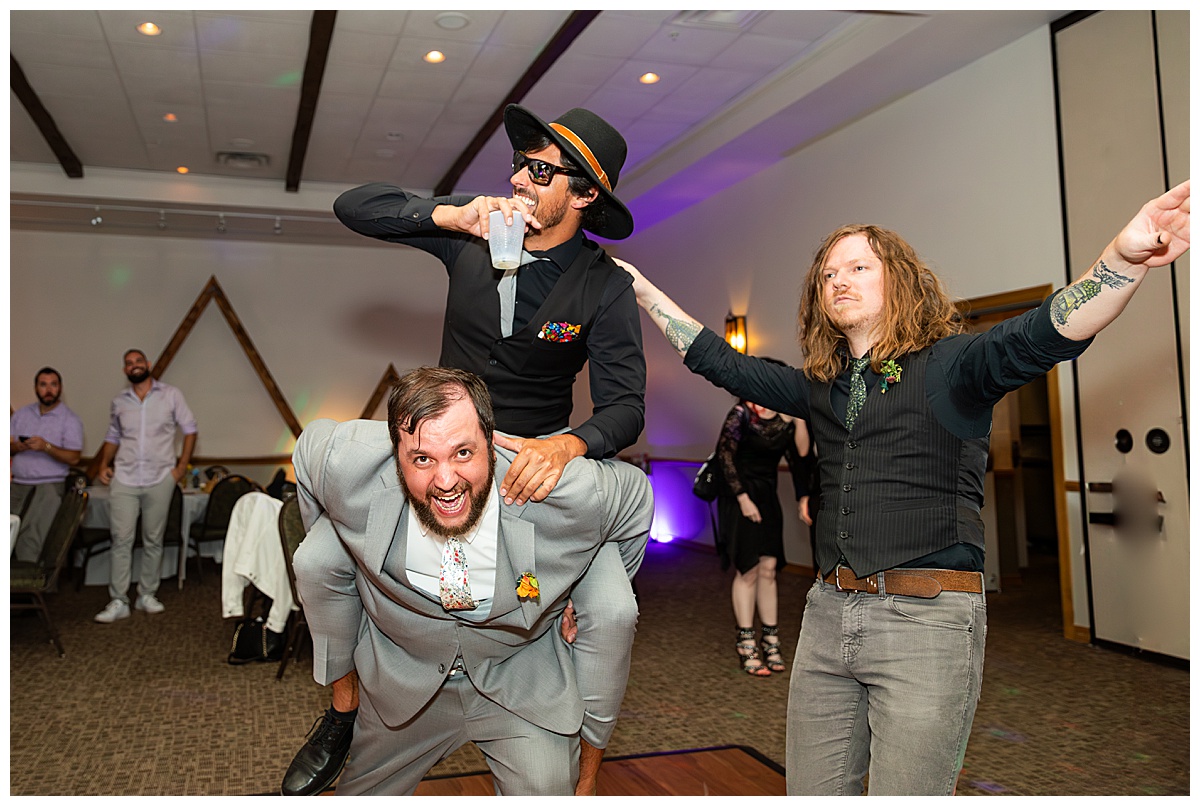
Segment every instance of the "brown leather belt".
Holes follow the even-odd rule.
[[[862,578],[857,578],[848,566],[839,566],[823,578],[826,583],[835,585],[838,590],[869,593],[878,593],[880,589],[879,578],[882,577],[884,593],[928,599],[935,598],[944,591],[983,593],[982,573],[942,569],[892,569]]]

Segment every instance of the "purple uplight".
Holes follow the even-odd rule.
[[[674,540],[711,539],[710,517],[708,511],[708,504],[695,497],[691,490],[694,477],[700,463],[658,460],[651,463],[650,479],[654,493],[654,520],[649,537],[657,542],[666,543]]]

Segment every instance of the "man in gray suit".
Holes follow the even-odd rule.
[[[496,489],[496,469],[503,475],[514,454],[492,446],[493,418],[489,393],[480,378],[458,369],[425,367],[404,375],[389,398],[388,421],[313,422],[300,437],[293,455],[301,509],[310,537],[320,531],[325,539],[306,539],[294,556],[297,583],[314,641],[314,675],[323,685],[356,671],[360,686],[360,702],[349,762],[338,784],[339,794],[411,794],[430,767],[470,740],[485,754],[499,794],[573,794],[578,782],[579,732],[585,718],[615,719],[619,698],[608,706],[612,713],[585,716],[569,648],[556,629],[571,590],[604,541],[616,541],[631,578],[642,561],[653,504],[649,484],[641,470],[619,462],[585,460],[570,463],[552,493],[541,503],[506,505]]]

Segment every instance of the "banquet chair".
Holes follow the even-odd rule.
[[[49,630],[51,639],[61,657],[66,656],[58,631],[51,618],[44,595],[56,591],[58,579],[68,557],[73,540],[85,513],[88,497],[86,492],[79,490],[68,490],[64,495],[48,533],[38,560],[34,562],[12,560],[10,564],[10,610],[36,610]]]
[[[200,560],[200,542],[223,540],[228,527],[230,516],[237,500],[247,493],[261,489],[255,482],[239,474],[224,476],[213,488],[209,497],[203,520],[190,526],[186,547],[190,557],[193,552],[197,559],[198,578],[203,582],[202,564]]]
[[[290,613],[287,637],[276,680],[281,680],[289,660],[298,655],[300,640],[308,636],[308,629],[303,607],[297,592],[293,561],[294,553],[304,539],[306,534],[300,513],[298,497],[293,495],[285,499],[279,515],[279,529],[293,601],[301,608]]]

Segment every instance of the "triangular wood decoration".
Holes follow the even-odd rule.
[[[165,349],[154,363],[152,370],[153,377],[157,379],[162,376],[210,301],[215,301],[267,392],[270,396],[282,418],[295,437],[299,438],[302,428],[243,326],[215,276],[212,276],[183,320]]]
[[[400,377],[393,364],[390,363],[363,410],[360,419],[370,419],[381,401],[395,383],[399,381]]]

